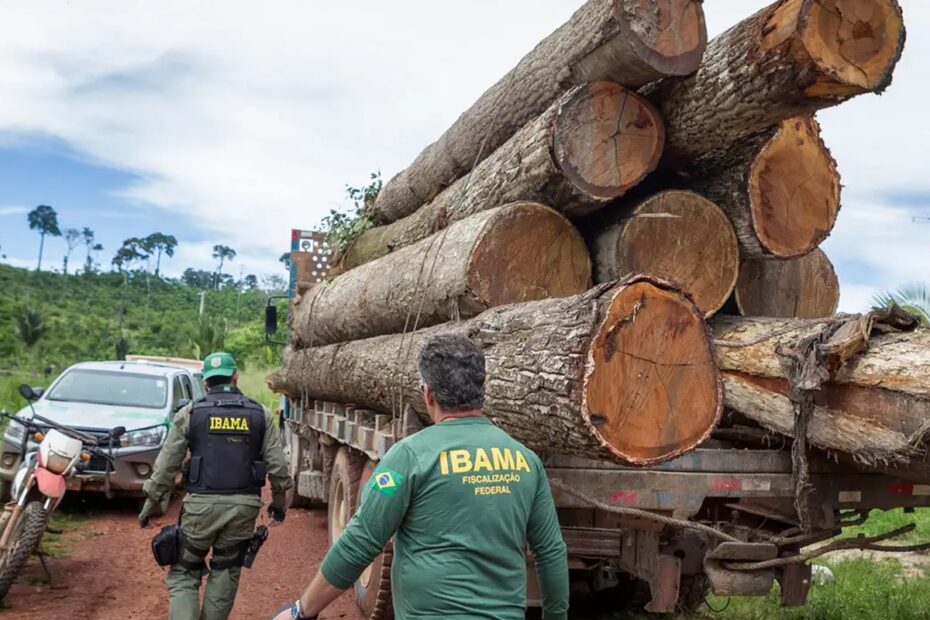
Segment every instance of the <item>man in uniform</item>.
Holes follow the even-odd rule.
[[[526,543],[534,552],[545,620],[567,619],[568,599],[567,555],[547,478],[539,457],[482,416],[485,372],[483,352],[465,336],[438,336],[425,345],[418,358],[426,407],[434,424],[395,445],[384,457],[366,487],[361,505],[340,538],[328,552],[317,574],[301,598],[279,612],[275,620],[314,618],[356,580],[392,537],[395,541],[391,576],[394,612],[397,619],[524,619],[526,598]]]
[[[169,593],[170,619],[175,620],[225,620],[231,611],[238,587],[243,557],[261,509],[261,491],[267,475],[271,483],[272,501],[268,511],[276,523],[284,520],[286,506],[285,491],[293,484],[282,449],[279,432],[270,413],[258,403],[248,398],[237,388],[238,372],[233,356],[224,352],[210,354],[204,361],[203,375],[207,396],[177,411],[167,439],[157,459],[151,476],[144,486],[146,502],[139,516],[140,525],[146,526],[150,517],[162,512],[186,454],[190,451],[190,459],[183,470],[187,493],[183,501],[180,524],[185,540],[180,562],[171,567],[166,580]],[[205,557],[212,547],[213,552],[202,607],[199,602],[199,589],[206,566]]]

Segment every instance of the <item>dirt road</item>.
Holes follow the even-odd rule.
[[[93,620],[154,619],[167,617],[167,593],[164,583],[164,572],[155,564],[148,543],[157,530],[177,518],[178,502],[174,502],[168,515],[159,519],[155,528],[144,530],[139,527],[131,504],[122,503],[108,504],[98,503],[91,508],[90,517],[77,529],[62,535],[62,546],[68,550],[68,557],[50,558],[48,562],[53,578],[51,584],[45,583],[45,577],[38,560],[34,559],[7,596],[0,616],[25,620],[54,617]],[[284,523],[274,529],[251,570],[244,570],[236,605],[231,617],[235,619],[269,619],[276,609],[296,596],[309,581],[325,553],[327,542],[326,511],[292,510]],[[323,614],[322,618],[360,620],[349,592]]]

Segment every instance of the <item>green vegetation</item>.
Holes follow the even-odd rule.
[[[325,233],[325,240],[338,254],[342,254],[364,231],[372,227],[374,223],[370,217],[368,210],[379,193],[383,185],[380,172],[370,173],[370,181],[368,185],[361,187],[346,186],[347,197],[352,201],[352,206],[342,210],[333,210],[321,220],[321,231]]]
[[[930,326],[930,283],[915,282],[891,291],[881,293],[874,296],[872,302],[875,307],[886,307],[895,304],[919,317],[923,325]]]
[[[864,558],[859,558],[828,565],[835,574],[835,583],[813,586],[807,606],[794,609],[780,608],[777,585],[766,598],[750,598],[734,597],[728,602],[726,598],[709,597],[708,603],[714,610],[724,610],[716,614],[705,606],[700,617],[727,620],[765,620],[782,618],[796,620],[867,620],[884,617],[889,620],[927,619],[930,608],[930,581],[926,567],[917,567],[917,575],[907,571],[902,563],[893,558],[876,561]]]
[[[201,358],[210,350],[224,348],[232,353],[243,368],[253,365],[269,368],[276,364],[279,352],[264,342],[262,315],[267,293],[251,286],[236,283],[205,291],[180,281],[160,278],[143,271],[112,273],[83,272],[77,276],[32,271],[0,265],[0,407],[17,410],[21,403],[14,386],[23,381],[44,386],[64,368],[78,361],[118,358],[118,353],[176,356]]]

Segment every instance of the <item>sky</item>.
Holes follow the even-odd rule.
[[[0,4],[0,253],[10,265],[35,266],[39,236],[27,228],[26,212],[41,203],[55,207],[62,228],[91,226],[106,249],[101,255],[105,265],[123,239],[158,231],[175,235],[180,241],[175,257],[164,262],[163,272],[177,276],[185,267],[212,268],[211,246],[222,242],[238,250],[231,273],[282,273],[277,258],[288,249],[290,228],[312,228],[331,209],[345,206],[345,184],[362,185],[376,169],[387,179],[404,167],[482,93],[579,6],[581,0],[405,0],[394,2],[348,1],[336,3],[292,2],[202,2],[126,0],[122,3],[33,1]],[[863,311],[874,292],[930,277],[930,125],[923,110],[930,97],[930,1],[901,0],[909,37],[892,86],[883,96],[864,95],[818,114],[824,139],[838,162],[844,188],[839,221],[824,246],[841,280],[841,311]],[[713,36],[767,4],[766,0],[705,0],[709,34]],[[47,242],[45,265],[60,268],[66,243],[56,238]],[[77,249],[71,263],[83,261],[83,249]]]

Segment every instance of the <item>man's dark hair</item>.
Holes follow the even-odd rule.
[[[229,384],[232,380],[232,376],[226,376],[216,375],[205,379],[205,382],[210,389]]]
[[[418,361],[419,373],[424,383],[430,388],[437,403],[443,411],[454,412],[480,409],[484,400],[485,361],[481,349],[464,335],[441,335],[430,340],[419,353]]]

